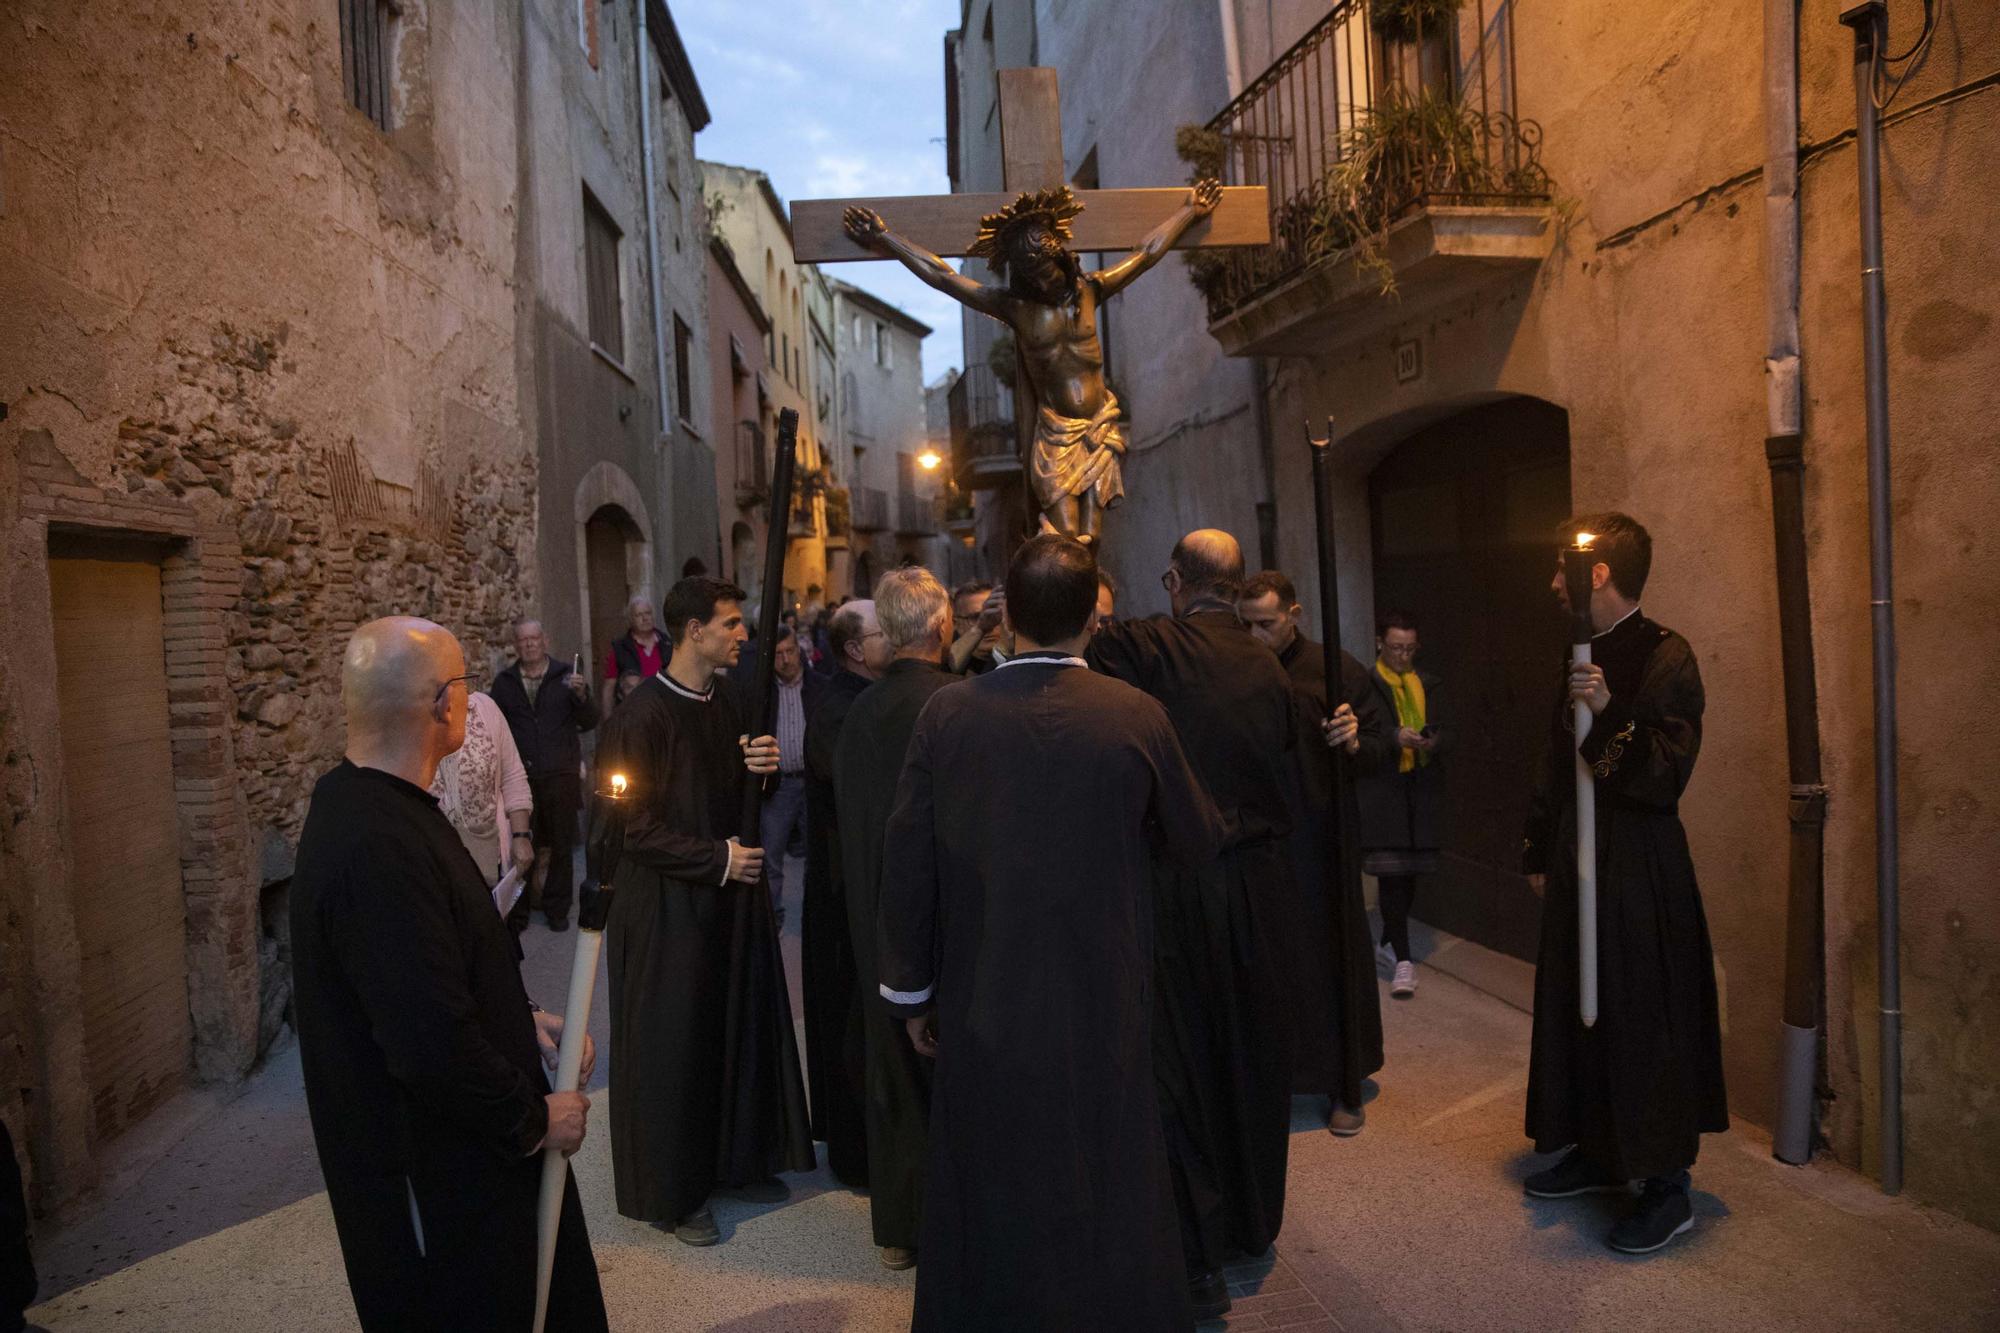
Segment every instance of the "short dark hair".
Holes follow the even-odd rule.
[[[1115,597],[1119,590],[1118,583],[1111,574],[1100,566],[1097,576],[1098,584],[1103,588],[1111,592]]]
[[[1268,593],[1276,593],[1281,612],[1298,603],[1295,585],[1287,575],[1278,570],[1266,569],[1253,576],[1242,585],[1237,600],[1246,601],[1257,599]]]
[[[1012,624],[1019,633],[1039,644],[1054,644],[1085,632],[1096,605],[1098,566],[1091,548],[1060,533],[1043,533],[1020,546],[1008,569],[1005,584],[1006,608]]]
[[[1402,609],[1392,608],[1379,613],[1377,617],[1377,636],[1381,636],[1391,629],[1405,630],[1414,633],[1418,631],[1418,625],[1415,617]]]
[[[782,623],[777,627],[774,637],[774,644],[780,645],[797,637],[796,631],[791,623]]]
[[[1216,546],[1206,543],[1192,543],[1185,537],[1176,543],[1170,555],[1170,565],[1180,573],[1183,590],[1189,593],[1205,593],[1233,601],[1243,580],[1244,572],[1240,548],[1236,548],[1233,556],[1217,559],[1215,555]]]
[[[684,563],[681,571],[683,578],[703,576],[707,573],[705,562],[699,556],[691,556]]]
[[[974,579],[963,582],[951,589],[950,598],[954,609],[962,598],[975,594],[991,593],[994,586],[990,581]]]
[[[731,583],[703,575],[697,575],[680,579],[669,591],[663,600],[661,611],[662,629],[676,646],[684,639],[687,624],[692,621],[705,623],[715,616],[717,604],[723,601],[743,602],[747,597],[745,590]]]
[[[1571,516],[1563,525],[1559,534],[1559,546],[1567,548],[1574,542],[1577,532],[1589,532],[1595,537],[1592,546],[1600,562],[1607,565],[1612,585],[1624,596],[1633,600],[1639,599],[1649,576],[1652,556],[1652,540],[1646,528],[1630,516],[1617,510]]]

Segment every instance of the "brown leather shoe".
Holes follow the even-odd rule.
[[[917,1263],[917,1251],[912,1248],[886,1246],[880,1248],[879,1255],[882,1266],[890,1271],[903,1271],[915,1267]]]

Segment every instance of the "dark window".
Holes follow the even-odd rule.
[[[594,344],[615,359],[623,360],[623,336],[619,251],[621,232],[605,209],[586,188],[583,195],[586,272],[589,336]]]
[[[347,95],[351,103],[383,130],[392,129],[391,78],[396,4],[391,0],[340,0],[338,9],[344,75]]]
[[[675,314],[673,322],[677,410],[680,420],[691,423],[693,417],[691,399],[691,330],[679,316]]]

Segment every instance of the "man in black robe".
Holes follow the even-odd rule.
[[[834,755],[848,711],[859,694],[878,678],[890,659],[872,600],[849,600],[831,615],[827,633],[829,658],[836,666],[807,722],[805,742],[807,786],[806,853],[801,926],[801,962],[808,1089],[814,1139],[826,1142],[828,1166],[838,1181],[862,1189],[869,1185],[868,1145],[863,1102],[865,1060],[855,950],[850,930],[834,789]]]
[[[621,1214],[655,1224],[689,1245],[712,1245],[721,1238],[707,1200],[719,1186],[771,1201],[787,1194],[776,1172],[812,1170],[814,1162],[804,1090],[772,911],[761,881],[765,852],[739,843],[743,773],[773,774],[779,761],[773,737],[747,738],[737,703],[715,674],[736,662],[746,637],[739,587],[698,575],[675,584],[660,609],[673,649],[667,668],[637,689],[613,717],[601,743],[599,768],[627,776],[623,845],[606,932],[614,1074],[611,1091],[611,1128],[617,1205]]]
[[[552,1067],[562,1021],[534,1011],[519,977],[514,943],[477,866],[428,789],[438,762],[462,744],[468,680],[457,641],[429,621],[395,617],[362,625],[344,653],[347,757],[317,783],[302,833],[291,890],[294,1002],[308,1107],[356,1310],[369,1330],[529,1329],[536,1295],[537,1207],[543,1147],[573,1152],[582,1142],[589,1100],[579,1093],[550,1093],[544,1065]],[[549,1330],[604,1330],[607,1322],[574,1178],[565,1187],[547,1322]]]
[[[1240,624],[1234,598],[1244,576],[1240,549],[1233,536],[1201,529],[1176,544],[1164,579],[1174,614],[1121,621],[1095,634],[1087,654],[1096,669],[1134,685],[1163,703],[1189,759],[1234,831],[1218,856],[1199,864],[1164,859],[1156,868],[1157,931],[1155,1058],[1190,1286],[1197,1313],[1211,1317],[1229,1308],[1220,1268],[1230,1253],[1262,1255],[1277,1236],[1282,1220],[1290,1119],[1292,998],[1287,989],[1285,930],[1294,891],[1288,841],[1292,820],[1286,796],[1298,728],[1291,684],[1272,653]]]
[[[1017,652],[991,673],[935,692],[917,720],[889,824],[879,917],[881,995],[907,1023],[912,1043],[937,1061],[914,1330],[1154,1333],[1191,1327],[1151,1058],[1152,843],[1160,837],[1189,862],[1211,860],[1225,832],[1221,817],[1203,793],[1159,704],[1119,682],[1080,669],[1093,618],[1095,563],[1088,547],[1049,533],[1023,545],[1007,574],[1006,609]]]
[[[1364,1128],[1363,1082],[1383,1066],[1383,1046],[1378,988],[1360,875],[1359,848],[1335,848],[1335,798],[1349,802],[1350,827],[1358,827],[1355,790],[1337,793],[1331,745],[1344,747],[1356,777],[1379,768],[1393,752],[1393,731],[1361,664],[1341,649],[1341,701],[1329,714],[1323,648],[1299,631],[1300,607],[1292,581],[1280,571],[1264,570],[1242,588],[1237,614],[1253,635],[1275,651],[1292,684],[1300,729],[1287,791],[1294,822],[1290,840],[1296,892],[1289,905],[1292,920],[1282,935],[1289,947],[1289,984],[1294,1004],[1292,1092],[1329,1097],[1329,1131],[1348,1137]]]
[[[1540,1199],[1627,1190],[1635,1179],[1643,1186],[1636,1207],[1611,1230],[1608,1244],[1624,1253],[1651,1253],[1692,1228],[1689,1170],[1697,1157],[1700,1134],[1728,1130],[1712,952],[1697,882],[1678,808],[1699,752],[1704,693],[1694,654],[1684,638],[1643,616],[1638,603],[1652,563],[1650,534],[1626,514],[1606,513],[1574,518],[1562,531],[1596,533],[1591,599],[1592,663],[1572,668],[1551,720],[1549,763],[1526,825],[1522,868],[1544,898],[1525,1129],[1540,1153],[1571,1149],[1556,1165],[1527,1177],[1525,1192]],[[1599,1016],[1590,1029],[1579,1018],[1575,803],[1575,757],[1591,764],[1596,788]],[[1595,714],[1587,738],[1576,742],[1572,714],[1578,700]],[[1559,557],[1553,591],[1568,607]]]
[[[846,872],[850,932],[860,977],[869,978],[866,995],[857,994],[863,1017],[871,1221],[882,1264],[895,1271],[914,1265],[921,1232],[931,1077],[930,1062],[912,1048],[901,1019],[887,1009],[877,990],[876,920],[883,865],[883,840],[911,734],[929,696],[960,679],[939,666],[939,656],[951,638],[953,616],[943,586],[922,567],[906,567],[886,573],[876,586],[876,612],[890,660],[881,678],[856,700],[846,719],[835,759],[834,774]]]

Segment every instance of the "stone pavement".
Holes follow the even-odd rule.
[[[1426,936],[1418,950],[1459,975],[1424,967],[1416,999],[1384,1003],[1389,1059],[1360,1137],[1338,1141],[1323,1131],[1320,1107],[1296,1103],[1286,1226],[1273,1255],[1229,1271],[1237,1309],[1217,1330],[1570,1329],[1989,1329],[2000,1327],[2000,1237],[1879,1191],[1837,1166],[1785,1167],[1770,1159],[1767,1139],[1747,1126],[1709,1140],[1695,1174],[1697,1231],[1653,1258],[1622,1258],[1602,1247],[1613,1201],[1525,1202],[1518,1180],[1537,1165],[1520,1134],[1529,1017],[1516,1006],[1520,967],[1462,942]],[[234,1096],[192,1096],[133,1138],[130,1169],[109,1181],[100,1210],[39,1244],[45,1302],[30,1317],[50,1330],[348,1330],[356,1327],[305,1119],[296,1048],[285,1046]],[[897,1331],[907,1327],[914,1274],[881,1270],[869,1241],[866,1202],[820,1172],[793,1178],[793,1198],[777,1206],[720,1200],[724,1245],[696,1251],[614,1213],[602,1100],[589,1141],[575,1160],[614,1329]],[[529,992],[548,1005],[561,1003],[575,935],[551,935],[538,923],[527,936]],[[794,901],[786,943],[795,970],[798,912]],[[601,985],[592,1026],[604,1043],[605,1003]],[[609,1055],[599,1061],[598,1085],[616,1074]]]

